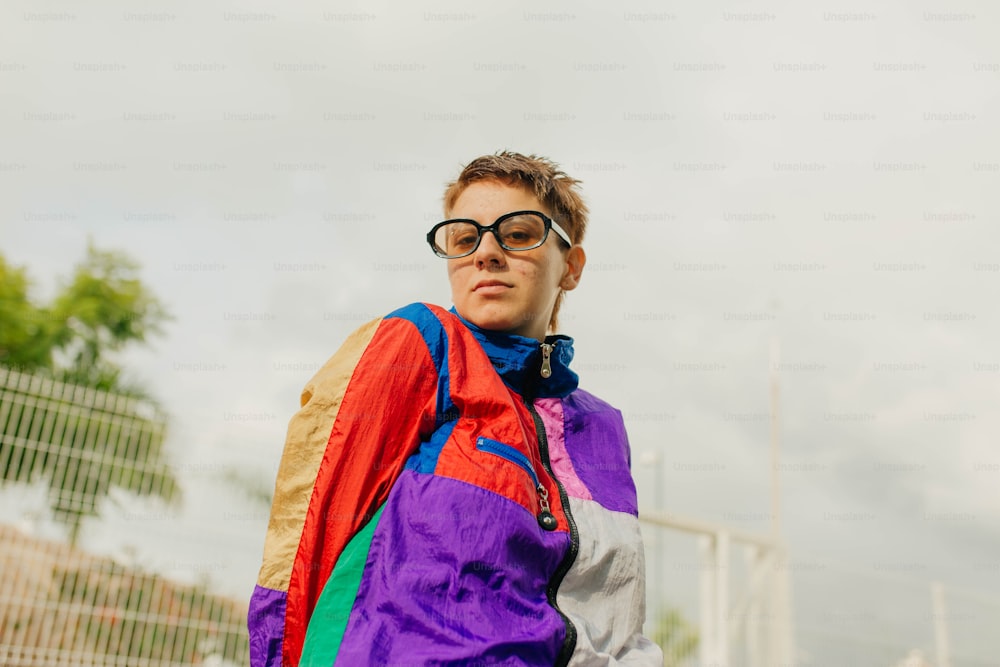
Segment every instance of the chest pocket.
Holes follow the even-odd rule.
[[[512,446],[483,436],[479,436],[476,441],[476,449],[480,451],[488,452],[496,455],[518,466],[528,474],[532,482],[532,486],[537,488],[539,484],[539,479],[529,458],[521,452]]]
[[[492,453],[510,462],[519,467],[527,473],[531,479],[538,502],[536,517],[540,526],[547,531],[553,531],[558,527],[558,523],[550,508],[547,489],[539,483],[539,479],[532,463],[528,457],[515,448],[504,443],[481,436],[476,439],[476,450]]]

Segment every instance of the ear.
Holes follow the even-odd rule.
[[[559,284],[560,288],[567,291],[575,289],[579,284],[586,261],[586,256],[585,252],[581,246],[574,246],[567,250],[566,259],[566,270]]]

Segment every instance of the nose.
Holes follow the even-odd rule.
[[[477,266],[481,267],[488,264],[492,264],[498,266],[505,264],[506,258],[505,252],[499,243],[495,235],[492,231],[482,233],[479,245],[474,254],[475,261]]]

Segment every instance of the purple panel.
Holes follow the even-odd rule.
[[[605,402],[582,390],[577,390],[563,400],[565,444],[577,475],[590,491],[593,499],[607,509],[637,515],[637,501],[635,485],[631,475],[629,443],[620,412]]]
[[[287,593],[259,586],[254,589],[250,602],[248,616],[250,659],[250,667],[280,667],[286,607]]]
[[[543,531],[533,515],[512,501],[468,483],[405,469],[393,488],[372,540],[368,562],[337,658],[336,665],[388,664],[552,666],[565,637],[565,624],[546,600],[547,583],[569,547],[568,533]]]

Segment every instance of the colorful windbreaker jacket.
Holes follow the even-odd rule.
[[[570,368],[573,340],[559,335],[545,341],[481,330],[454,313],[433,305],[412,304],[359,328],[303,389],[300,411],[292,418],[278,474],[263,561],[248,615],[252,666],[475,665],[662,666],[662,651],[640,633],[644,619],[644,560],[627,439],[620,411],[577,387],[578,377]]]

